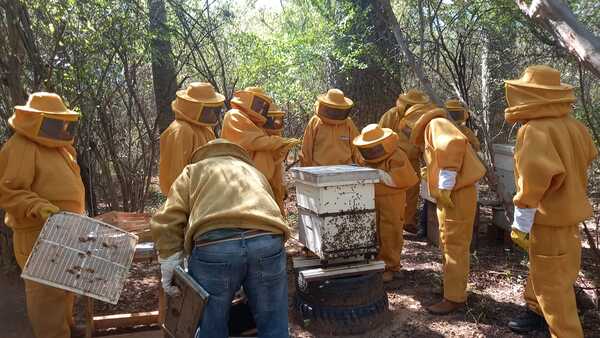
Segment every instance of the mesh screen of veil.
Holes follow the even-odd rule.
[[[69,141],[74,138],[78,121],[68,121],[50,118],[48,117],[43,117],[43,119],[37,136],[64,141]]]
[[[385,155],[385,150],[382,144],[381,144],[376,145],[376,146],[368,148],[361,148],[363,147],[358,148],[362,155],[364,159],[369,160],[371,160],[379,158]]]
[[[129,271],[133,258],[138,238],[134,235],[113,226],[94,219],[70,213],[62,212],[50,217],[43,227],[22,273],[22,277],[36,282],[87,296],[113,304],[117,303]]]
[[[224,106],[214,106],[212,107],[208,106],[204,106],[202,109],[201,114],[200,112],[199,122],[209,124],[213,124],[217,123],[219,115],[222,113],[223,107]]]
[[[319,113],[328,118],[335,120],[345,120],[348,116],[350,112],[351,108],[336,108],[330,107],[324,104],[320,104],[319,111]]]
[[[270,103],[264,99],[260,97],[255,95],[254,97],[253,95],[253,100],[251,106],[251,110],[264,116],[267,116],[268,110],[270,106]]]
[[[451,118],[455,121],[459,121],[463,120],[464,116],[464,112],[462,111],[449,111],[449,114]]]

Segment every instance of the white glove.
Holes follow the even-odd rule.
[[[386,185],[392,187],[396,187],[396,185],[393,180],[391,176],[388,173],[381,169],[377,169],[381,182],[382,182]]]
[[[456,171],[441,169],[438,176],[438,188],[441,190],[453,190],[454,187],[456,183],[456,179],[457,173]]]
[[[164,290],[167,295],[171,296],[175,296],[180,293],[180,290],[175,286],[172,283],[175,268],[183,263],[183,252],[178,252],[165,259],[159,257],[158,260],[160,264],[161,270],[161,283]]]
[[[537,209],[535,208],[519,208],[515,206],[514,211],[514,216],[513,223],[511,227],[516,229],[524,233],[530,233],[534,220]]]

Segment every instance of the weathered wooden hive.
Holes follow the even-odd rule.
[[[375,256],[378,250],[376,230],[376,220],[374,186],[379,180],[378,173],[375,169],[346,165],[336,166],[306,167],[291,169],[296,182],[296,190],[299,213],[299,239],[306,247],[324,261],[341,258]]]

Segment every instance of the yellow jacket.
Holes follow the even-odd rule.
[[[420,168],[420,158],[422,155],[417,146],[410,142],[410,129],[405,129],[405,106],[395,106],[387,111],[381,118],[379,122],[379,127],[392,129],[398,136],[398,145],[404,152],[410,161],[415,170]]]
[[[176,118],[164,132],[163,132],[160,137],[159,183],[162,194],[167,195],[172,184],[182,171],[185,166],[190,163],[191,157],[194,151],[208,142],[216,138],[214,133],[210,127],[187,121],[187,119],[182,118],[183,114],[176,113]]]
[[[458,124],[457,127],[463,134],[467,137],[468,141],[476,152],[479,152],[481,149],[481,145],[479,140],[475,134],[470,128],[463,124]]]
[[[305,129],[300,160],[302,166],[320,166],[349,164],[362,162],[362,157],[356,147],[352,144],[352,140],[360,134],[354,123],[350,118],[340,121],[335,121],[323,118],[315,114],[308,123]]]
[[[475,152],[468,142],[467,137],[460,132],[455,124],[445,118],[445,113],[440,108],[426,113],[418,119],[411,135],[411,142],[424,145],[424,157],[427,168],[428,187],[432,196],[438,196],[439,171],[443,169],[457,172],[456,183],[453,190],[457,190],[474,184],[485,175],[485,168],[478,158]]]
[[[225,228],[258,229],[289,236],[289,229],[281,215],[279,207],[273,198],[273,193],[267,180],[251,163],[249,157],[232,154],[222,154],[219,156],[206,158],[185,167],[183,172],[174,182],[164,206],[151,220],[151,229],[160,257],[166,258],[182,250],[189,254],[193,246],[193,240],[208,231]]]
[[[592,160],[599,155],[587,128],[569,115],[570,107],[566,109],[546,109],[518,111],[506,114],[506,119],[511,122],[519,121],[524,123],[517,135],[515,155],[515,181],[518,188],[513,203],[520,208],[537,208],[535,224],[555,226],[571,226],[580,222],[592,215],[592,208],[587,197],[587,170]]]
[[[17,231],[42,229],[43,223],[38,214],[41,207],[53,205],[64,211],[82,214],[85,212],[85,190],[80,175],[80,169],[76,161],[76,153],[74,148],[70,145],[54,147],[43,146],[17,132],[6,142],[0,151],[0,207],[6,211],[5,220],[7,225]]]
[[[405,153],[398,147],[390,156],[379,162],[373,163],[365,162],[366,166],[376,169],[380,169],[389,174],[393,181],[395,186],[389,186],[381,181],[375,185],[375,196],[381,196],[392,195],[405,192],[410,187],[414,186],[418,181],[418,177],[415,172]]]
[[[237,109],[231,109],[225,114],[222,127],[221,137],[242,146],[249,154],[256,167],[270,180],[273,178],[275,171],[275,164],[274,157],[278,156],[274,153],[284,146],[284,140],[281,136],[275,135],[268,135],[266,131],[258,126],[247,116],[241,111]]]

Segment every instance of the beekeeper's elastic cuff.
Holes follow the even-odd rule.
[[[396,185],[393,180],[392,178],[388,173],[381,169],[378,169],[378,171],[381,182],[388,186],[392,187],[396,187]]]
[[[521,208],[515,207],[514,212],[514,218],[513,222],[512,227],[522,232],[526,233],[530,233],[534,220],[537,208]]]
[[[442,190],[452,190],[454,187],[456,183],[456,179],[457,173],[456,171],[441,169],[439,173],[438,184],[438,188]]]

